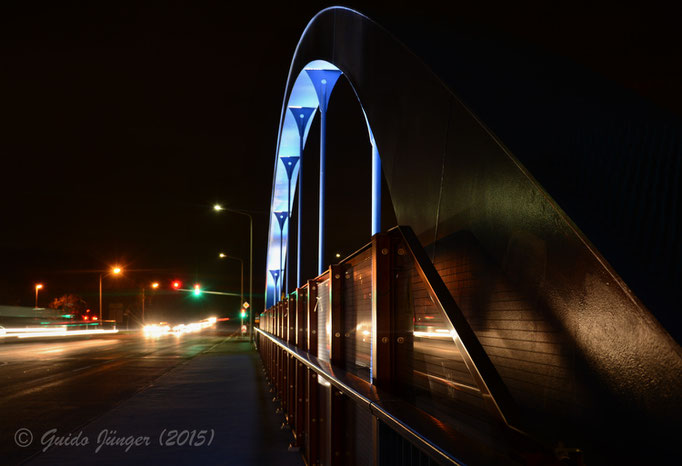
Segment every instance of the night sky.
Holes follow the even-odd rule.
[[[118,263],[128,270],[125,279],[107,282],[107,288],[132,297],[142,285],[158,279],[164,286],[177,277],[188,285],[197,282],[213,290],[239,291],[239,262],[217,260],[220,250],[248,260],[248,221],[240,215],[212,213],[213,202],[252,212],[254,219],[254,294],[262,295],[272,169],[281,104],[291,58],[303,28],[314,14],[330,2],[285,2],[270,7],[260,1],[236,8],[229,1],[202,2],[3,2],[0,8],[0,156],[2,160],[0,256],[0,305],[33,306],[35,282],[45,282],[44,301],[69,291],[83,295],[94,308],[97,300],[97,271]],[[682,115],[681,72],[674,15],[647,4],[645,11],[611,6],[547,11],[546,1],[497,7],[422,2],[416,7],[398,2],[356,3],[350,5],[387,25],[426,20],[522,39],[583,66],[620,87],[634,92],[667,112]],[[337,151],[365,150],[366,133],[351,136],[330,128],[329,146],[338,141]],[[238,302],[231,298],[207,298],[191,312],[236,313]],[[359,111],[350,98],[335,110],[332,98],[330,122]],[[175,294],[163,303],[170,309],[189,302]],[[363,244],[354,241],[338,245],[346,254]]]

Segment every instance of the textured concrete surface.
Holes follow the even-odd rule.
[[[298,453],[287,452],[291,432],[280,429],[282,418],[275,413],[275,406],[263,375],[260,359],[249,343],[231,340],[222,342],[157,379],[153,385],[129,399],[68,437],[68,441],[80,445],[56,446],[57,441],[45,452],[33,457],[29,464],[112,464],[133,463],[167,464],[302,465],[303,461]],[[100,445],[106,437],[124,445]],[[43,442],[48,446],[51,434],[43,439],[37,437],[34,442]],[[66,436],[67,432],[56,432],[55,436]]]

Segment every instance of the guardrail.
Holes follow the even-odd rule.
[[[285,416],[285,425],[291,428],[294,440],[291,448],[300,448],[308,465],[387,464],[514,464],[540,461],[543,465],[555,462],[554,454],[520,431],[515,405],[502,380],[409,226],[373,236],[371,243],[313,279],[262,314],[257,332],[257,344],[276,400]]]

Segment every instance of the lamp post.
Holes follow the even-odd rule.
[[[35,307],[37,310],[38,306],[38,296],[39,290],[43,288],[43,284],[36,284],[35,287]]]
[[[142,321],[143,326],[145,322],[145,288],[143,285],[142,290],[142,317],[141,315]],[[151,285],[151,289],[155,290],[159,287],[159,283],[154,281]]]
[[[119,275],[123,270],[117,266],[112,268],[109,272],[103,272],[99,274],[99,321],[102,322],[102,280],[103,276],[108,275]]]
[[[243,290],[244,282],[244,261],[240,258],[220,252],[219,254],[219,258],[222,259],[226,258],[236,260],[240,262],[241,272],[241,278],[240,299],[240,314],[244,304]]]
[[[249,218],[250,237],[249,268],[249,304],[253,307],[253,296],[252,292],[253,278],[253,220],[252,215],[244,211],[228,208],[225,207],[219,204],[215,204],[213,207],[216,212],[226,211],[246,216]],[[254,323],[253,312],[251,312],[250,320],[249,333],[250,339],[253,339],[253,332],[252,328]],[[242,303],[243,305],[243,298]]]

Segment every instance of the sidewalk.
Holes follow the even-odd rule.
[[[247,342],[233,341],[222,342],[157,379],[154,384],[83,427],[79,438],[78,431],[68,438],[66,432],[57,432],[42,439],[43,433],[37,433],[34,441],[46,445],[53,439],[55,445],[27,462],[32,465],[51,464],[65,465],[142,463],[159,464],[299,465],[304,464],[300,454],[287,451],[291,432],[281,429],[282,418],[275,413],[275,405],[263,374],[259,356]],[[55,446],[60,441],[79,445]],[[109,441],[123,445],[109,445]]]

